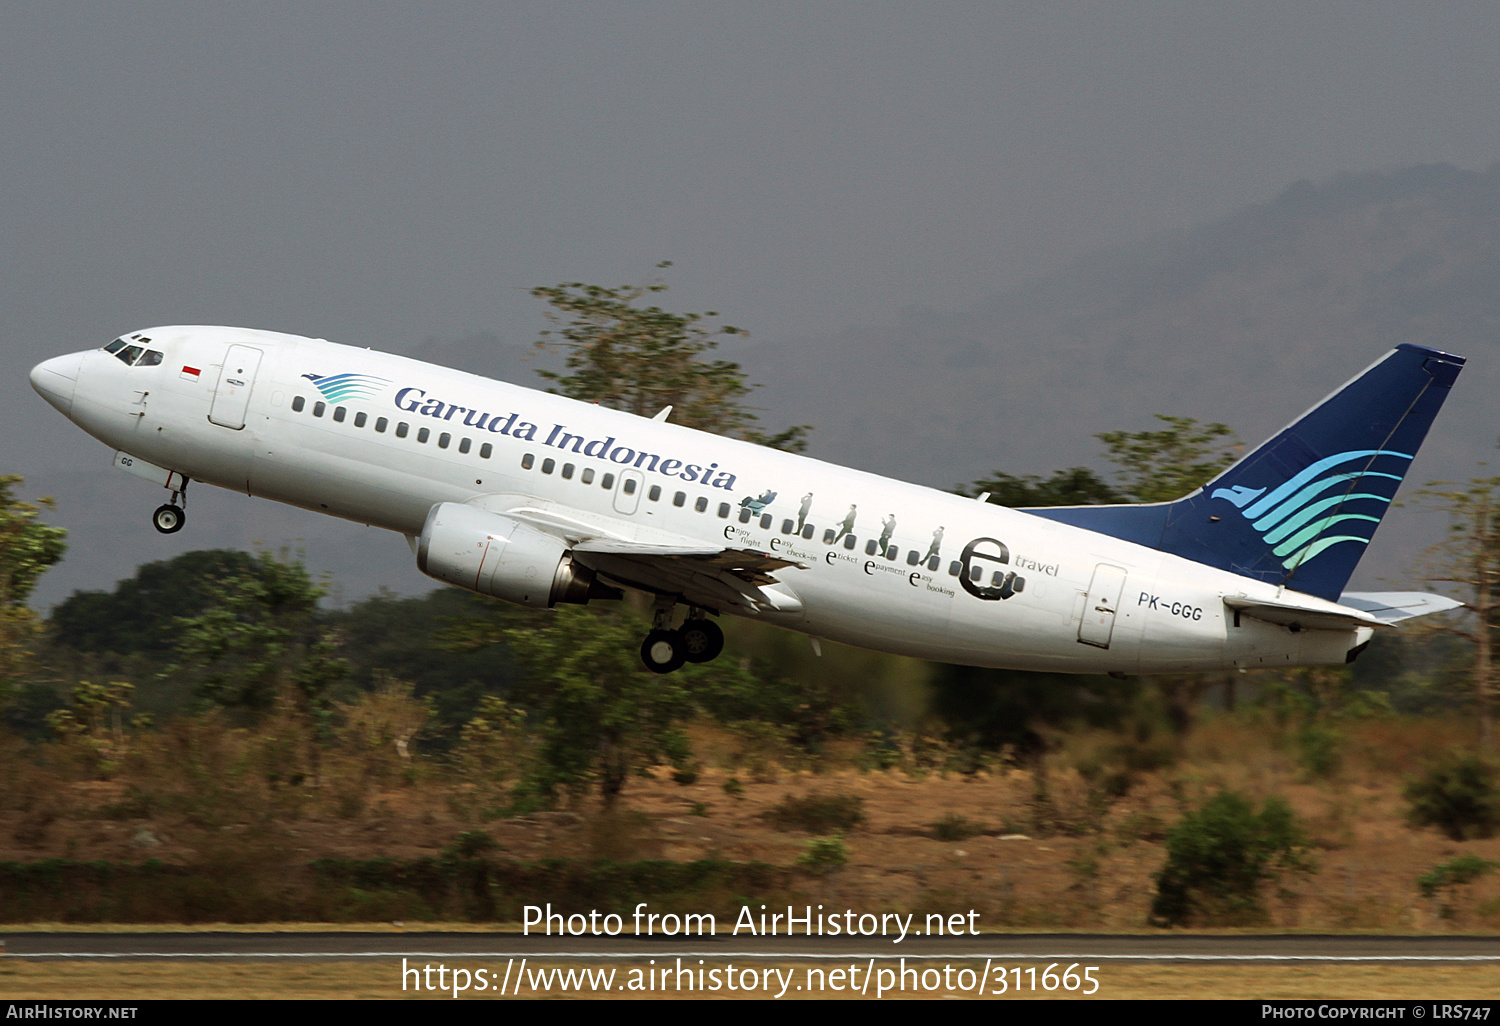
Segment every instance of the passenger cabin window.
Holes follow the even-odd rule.
[[[659,501],[661,494],[661,487],[658,485],[652,485],[648,491],[647,496],[650,501]]]
[[[593,482],[595,475],[595,471],[591,468],[584,468],[580,476],[581,483],[587,485]]]
[[[910,550],[907,557],[906,563],[910,566],[915,566],[919,561],[922,555],[916,550]]]
[[[738,519],[741,524],[748,523],[753,516],[753,511],[746,507],[741,507],[739,514]]]
[[[875,539],[871,539],[867,542],[866,549],[866,555],[872,556],[876,554],[877,540]]]
[[[479,454],[482,459],[490,459],[494,448],[491,443],[486,442],[481,445]]]
[[[326,403],[319,401],[314,404],[313,412],[313,416],[321,418],[323,415],[326,408]]]
[[[354,426],[357,428],[363,428],[367,421],[367,414],[363,412],[360,412],[355,415],[354,422]]]
[[[407,437],[409,430],[409,426],[407,422],[398,422],[394,433],[399,438],[403,438]]]
[[[673,503],[674,507],[681,507],[685,504],[686,498],[686,493],[679,491],[673,495]]]
[[[472,443],[470,438],[465,437],[460,440],[458,449],[461,454],[466,454],[470,451]]]
[[[801,534],[802,538],[810,540],[813,536],[815,532],[815,527],[811,524],[805,524]]]
[[[782,524],[780,532],[787,535],[795,533],[796,527],[794,520],[789,519],[785,519]]]
[[[416,436],[418,443],[424,444],[430,439],[430,429],[426,427],[419,428]]]
[[[615,475],[612,473],[605,473],[601,480],[601,487],[606,490],[610,490],[613,489],[615,481]]]
[[[438,442],[438,446],[444,449],[448,448],[451,441],[451,434],[447,432],[444,432],[439,435]]]
[[[957,577],[960,573],[963,565],[958,561],[952,561],[949,566],[948,572],[950,576]]]
[[[827,545],[832,545],[836,539],[836,530],[833,528],[829,528],[825,530],[822,541]]]
[[[696,500],[694,506],[696,512],[701,513],[706,511],[708,504],[708,498],[700,496]]]
[[[622,484],[622,489],[625,494],[629,495],[635,493],[637,486],[637,481],[632,478],[626,478]]]
[[[555,460],[551,458],[544,459],[541,468],[543,474],[552,474],[556,465]]]
[[[561,476],[565,479],[571,479],[575,471],[575,464],[567,463],[562,466]]]
[[[772,514],[766,513],[761,515],[760,524],[761,529],[770,529],[773,519]]]
[[[534,464],[534,454],[528,453],[523,455],[521,463],[523,469],[531,469]]]
[[[291,404],[291,407],[294,412],[302,412],[305,408],[305,398],[299,395],[294,397]]]
[[[332,419],[336,422],[342,423],[346,419],[347,411],[345,407],[340,406],[336,406],[333,411]]]
[[[856,537],[852,534],[844,535],[844,548],[847,550],[853,550],[857,543]]]
[[[375,423],[375,431],[378,433],[384,433],[386,430],[389,422],[387,418],[383,417],[378,417]]]
[[[729,517],[731,510],[730,504],[726,503],[720,503],[717,512],[718,517],[722,519]]]

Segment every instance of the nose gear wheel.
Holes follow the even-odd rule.
[[[152,524],[158,532],[165,534],[172,534],[180,531],[185,522],[185,512],[180,506],[165,504],[156,509],[152,517]]]

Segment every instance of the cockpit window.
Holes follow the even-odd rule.
[[[133,364],[138,356],[144,351],[142,347],[131,345],[116,353],[116,357],[128,365]]]
[[[135,365],[141,367],[161,365],[163,358],[163,353],[159,351],[147,350]]]
[[[113,354],[126,345],[126,341],[123,339],[116,339],[104,347],[105,351]]]

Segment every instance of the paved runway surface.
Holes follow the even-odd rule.
[[[490,933],[385,932],[381,933],[7,933],[0,929],[6,956],[27,958],[104,959],[218,958],[236,960],[291,958],[327,959],[417,957],[661,957],[666,956],[834,958],[861,957],[953,958],[962,956],[1049,960],[1162,961],[1500,962],[1500,937],[1280,935],[1236,936],[1183,935],[987,934],[976,937],[910,937],[896,944],[890,938],[717,936],[699,938],[567,937]]]

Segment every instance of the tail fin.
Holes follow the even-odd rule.
[[[1131,506],[1028,508],[1028,513],[1103,533],[1245,576],[1337,601],[1465,362],[1465,358],[1403,343],[1199,490],[1176,502]]]

